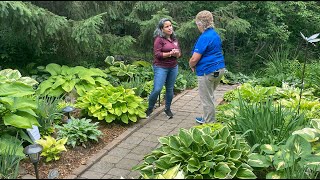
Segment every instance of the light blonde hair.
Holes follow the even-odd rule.
[[[205,30],[211,27],[213,28],[214,26],[213,18],[213,14],[211,12],[207,10],[202,10],[204,11],[200,11],[196,16],[195,20],[198,25],[202,26],[204,30]]]

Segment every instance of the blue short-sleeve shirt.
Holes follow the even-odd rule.
[[[202,55],[201,58],[196,65],[196,72],[197,76],[202,76],[208,74],[225,67],[224,57],[222,53],[222,45],[220,37],[217,33],[213,28],[208,28],[200,35],[198,39],[193,48],[192,53],[196,52]]]

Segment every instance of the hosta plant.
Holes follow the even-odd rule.
[[[320,169],[320,155],[313,153],[311,145],[307,140],[302,137],[298,135],[291,135],[284,145],[280,145],[264,144],[260,147],[260,153],[253,153],[249,155],[249,159],[248,164],[252,167],[259,171],[264,170],[263,172],[267,172],[265,178],[270,179],[307,179],[314,179]]]
[[[48,79],[42,82],[39,86],[37,92],[41,95],[47,95],[57,97],[66,93],[70,93],[71,91],[75,89],[77,94],[82,96],[85,92],[95,88],[96,87],[102,85],[106,85],[111,84],[103,78],[107,76],[101,69],[95,68],[90,68],[90,69],[80,66],[72,67],[64,66],[66,65],[61,66],[55,63],[51,63],[46,66],[46,70],[52,75]]]
[[[32,96],[35,92],[32,86],[36,84],[37,82],[31,78],[25,77],[21,77],[20,71],[7,69],[0,71],[0,126],[7,126],[3,128],[2,127],[2,131],[6,131],[8,126],[12,126],[16,128],[26,129],[32,127],[34,125],[40,126],[36,118],[37,116],[35,112],[37,105],[33,97]]]
[[[66,138],[64,138],[57,140],[54,138],[50,136],[44,136],[44,138],[39,139],[35,141],[37,143],[41,145],[42,145],[43,149],[41,154],[40,155],[44,157],[46,157],[45,161],[48,162],[55,160],[59,160],[61,152],[66,151],[65,145],[68,139]]]
[[[250,148],[243,138],[236,135],[232,135],[226,126],[216,131],[212,131],[210,127],[206,127],[201,129],[194,127],[188,130],[181,128],[178,134],[159,138],[161,146],[145,156],[143,164],[135,166],[132,170],[139,170],[141,174],[151,176],[160,174],[165,170],[169,169],[179,164],[180,164],[179,170],[183,171],[186,179],[209,179],[218,178],[222,179],[227,178],[256,178],[255,174],[252,171],[252,169],[247,163]]]
[[[99,87],[94,90],[90,91],[85,95],[78,98],[76,104],[77,107],[83,109],[90,116],[98,118],[98,120],[105,120],[108,124],[116,120],[128,124],[129,121],[136,122],[140,118],[146,118],[145,110],[147,109],[147,103],[140,97],[135,95],[135,92],[131,89],[124,89],[122,86],[114,87],[110,85],[108,86]]]
[[[57,125],[55,126],[58,131],[57,132],[58,138],[68,137],[68,140],[66,144],[71,146],[74,147],[77,145],[81,145],[86,148],[86,143],[89,141],[94,141],[98,142],[98,138],[102,135],[102,133],[98,128],[98,122],[92,123],[91,121],[93,120],[84,118],[80,119],[77,119],[73,117],[71,117],[71,121],[68,123],[61,126]]]
[[[179,170],[180,166],[180,164],[177,165],[171,168],[166,170],[162,173],[154,176],[149,176],[145,174],[142,174],[142,179],[184,179],[184,174],[182,170]]]

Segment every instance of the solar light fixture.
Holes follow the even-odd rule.
[[[67,113],[67,117],[68,117],[67,122],[68,124],[71,120],[71,116],[70,113],[74,111],[76,109],[74,107],[70,106],[66,106],[62,111],[65,113]]]
[[[26,146],[23,151],[24,154],[26,154],[26,157],[27,155],[34,166],[36,175],[36,179],[39,179],[38,170],[37,166],[40,159],[40,155],[42,150],[43,150],[43,147],[39,144],[33,144]]]

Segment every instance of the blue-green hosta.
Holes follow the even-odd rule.
[[[71,122],[61,125],[63,126],[58,125],[54,126],[57,128],[57,138],[61,138],[65,137],[68,138],[66,145],[70,145],[74,148],[77,145],[81,145],[86,148],[86,143],[89,141],[94,141],[98,142],[99,138],[102,134],[102,133],[98,128],[98,122],[93,123],[91,119],[87,119],[85,118],[79,119],[72,117],[71,118]]]
[[[113,122],[114,120],[121,121],[127,124],[130,122],[128,121],[136,122],[140,118],[145,118],[146,116],[145,111],[147,107],[147,103],[140,97],[135,95],[135,92],[131,89],[124,89],[122,86],[114,87],[110,85],[108,86],[98,87],[94,90],[90,91],[85,95],[78,98],[76,104],[77,107],[85,110],[88,114],[90,116],[98,118],[98,120],[104,120],[109,123]]]
[[[160,174],[165,170],[170,169],[180,163],[180,170],[183,170],[186,179],[210,179],[217,178],[221,179],[228,178],[256,178],[256,175],[252,172],[252,168],[247,163],[248,156],[250,153],[250,148],[243,138],[237,136],[231,135],[227,127],[225,127],[220,130],[212,131],[210,127],[206,127],[202,129],[194,128],[194,127],[188,130],[181,128],[179,134],[165,137],[160,137],[159,140],[162,145],[151,153],[145,156],[143,164],[134,167],[133,170],[139,170],[141,174],[149,176]]]

